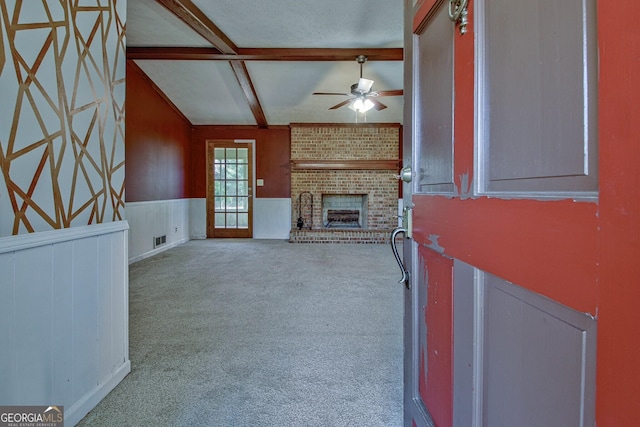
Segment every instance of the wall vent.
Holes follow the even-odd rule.
[[[166,235],[161,235],[163,236],[154,237],[154,248],[156,248],[164,244],[166,244]]]

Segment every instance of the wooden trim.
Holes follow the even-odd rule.
[[[231,130],[235,131],[244,130],[250,130],[254,131],[262,129],[255,125],[193,125],[193,130],[203,129],[205,128],[220,131]],[[289,129],[289,125],[270,125],[268,130],[285,130]]]
[[[403,126],[399,123],[333,123],[292,123],[288,126],[291,128],[358,128],[400,128]]]
[[[256,92],[250,77],[245,63],[241,61],[235,61],[236,60],[229,62],[240,85],[258,126],[260,128],[268,128],[268,123],[262,107],[261,106]]]
[[[254,163],[253,152],[255,148],[254,141],[239,143],[231,139],[206,139],[205,152],[207,165],[206,184],[207,188],[206,193],[206,229],[208,238],[253,238],[253,221],[254,183]],[[215,228],[215,202],[214,185],[215,181],[213,164],[215,160],[214,149],[218,147],[234,148],[237,147],[248,149],[248,174],[247,178],[249,187],[248,190],[248,228]],[[222,182],[227,182],[224,177]],[[233,211],[226,211],[232,214]],[[236,180],[230,178],[232,182]]]
[[[426,26],[433,17],[438,11],[443,4],[444,0],[424,0],[419,2],[414,9],[413,22],[413,34],[421,34],[424,30]]]
[[[228,54],[233,54],[237,53],[238,48],[202,11],[189,0],[155,0],[184,22],[191,28],[217,48],[220,52]]]
[[[335,160],[293,159],[291,161],[292,169],[303,170],[324,170],[328,169],[339,170],[398,170],[402,161],[403,160]]]
[[[219,49],[204,47],[127,47],[126,52],[127,59],[164,60],[213,60],[228,61],[232,60],[269,61],[354,61],[359,54],[367,55],[368,61],[402,61],[404,57],[402,48],[364,48],[360,49],[298,48],[238,48],[236,53],[221,53]]]

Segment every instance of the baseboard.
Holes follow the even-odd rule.
[[[157,248],[129,259],[129,265],[160,253],[189,241],[188,237],[174,242],[170,243]]]
[[[91,410],[97,406],[99,402],[107,396],[131,371],[131,365],[128,359],[123,365],[111,375],[112,376],[85,395],[72,406],[64,411],[65,418],[64,421],[67,426],[74,426],[82,420]]]

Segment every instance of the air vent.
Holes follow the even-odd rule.
[[[166,235],[161,235],[163,236],[154,237],[154,248],[156,248],[162,245],[166,244]]]

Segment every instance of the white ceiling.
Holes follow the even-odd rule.
[[[402,123],[403,96],[389,96],[376,98],[389,107],[379,111],[374,109],[357,117],[355,112],[346,106],[333,110],[328,109],[346,99],[346,95],[310,95],[314,92],[332,92],[347,93],[360,76],[360,66],[356,61],[357,53],[344,56],[342,49],[356,49],[360,54],[382,48],[397,52],[403,46],[403,0],[275,0],[263,1],[247,0],[129,0],[127,4],[127,48],[149,48],[144,60],[128,51],[128,55],[193,125],[255,125],[260,124],[242,85],[227,58],[193,59],[170,59],[154,53],[169,47],[180,53],[186,48],[218,48],[192,28],[195,23],[221,31],[240,52],[251,48],[253,56],[243,61],[247,71],[246,78],[252,86],[267,126],[295,123]],[[371,55],[363,67],[363,77],[374,80],[373,91],[403,89],[403,60],[377,60]],[[266,48],[332,50],[342,60],[293,60],[260,56]],[[180,10],[188,10],[192,15],[184,22],[161,3],[178,4]]]

